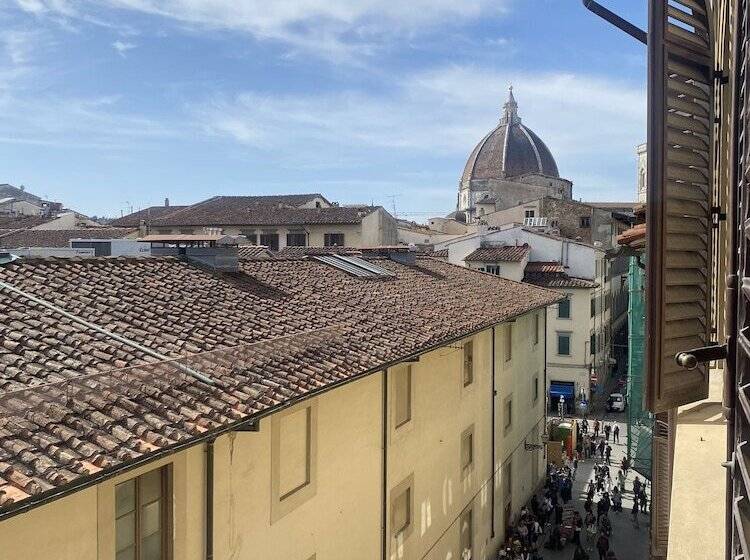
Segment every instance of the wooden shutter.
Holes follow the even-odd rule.
[[[660,412],[708,397],[708,373],[706,363],[693,370],[682,369],[674,359],[676,353],[708,345],[710,338],[712,190],[713,74],[713,47],[710,18],[705,0],[651,0],[649,20],[649,77],[647,234],[648,238],[647,269],[648,302],[646,348],[648,380],[646,397],[649,410]]]
[[[661,420],[655,420],[654,425],[654,431],[652,441],[652,483],[651,502],[652,522],[651,535],[651,552],[653,558],[666,557],[667,552],[669,529],[671,490],[671,471],[672,457],[669,425]]]

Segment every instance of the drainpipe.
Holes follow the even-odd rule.
[[[211,439],[206,442],[205,452],[206,454],[206,526],[205,543],[206,549],[205,560],[213,560],[214,556],[213,550],[214,532],[214,445],[215,439]]]
[[[491,500],[491,538],[495,538],[495,499],[496,469],[495,465],[496,457],[495,449],[496,433],[495,421],[496,411],[496,367],[495,344],[496,329],[494,325],[492,328],[492,337],[491,350],[492,354],[491,367],[491,374],[492,378],[491,385],[492,389],[491,400],[491,457],[492,479],[492,485],[490,494]]]
[[[382,503],[381,510],[382,516],[381,523],[382,543],[381,541],[382,555],[382,560],[388,560],[387,537],[387,491],[388,443],[388,371],[387,368],[383,370],[382,395],[382,484]]]

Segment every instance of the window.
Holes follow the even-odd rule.
[[[315,207],[317,208],[321,208],[322,206],[320,201],[316,201],[315,203]]]
[[[392,537],[405,536],[409,533],[413,525],[412,521],[414,492],[413,489],[413,476],[412,474],[391,491],[391,529]]]
[[[411,388],[412,378],[411,366],[403,366],[394,370],[394,426],[398,428],[410,421],[412,416],[411,405]]]
[[[561,300],[558,304],[558,319],[571,319],[571,307],[570,296],[566,295],[565,299]]]
[[[293,247],[303,247],[307,245],[307,237],[306,233],[302,232],[293,232],[287,234],[286,239],[286,245]]]
[[[472,425],[463,432],[461,438],[461,464],[462,474],[466,474],[470,470],[473,465],[474,447],[473,435],[474,433],[474,426]]]
[[[488,274],[489,273],[496,275],[500,275],[501,271],[501,267],[498,265],[486,265],[485,270]]]
[[[525,210],[525,218],[534,218],[535,216],[535,210],[531,209],[533,210]]]
[[[533,336],[533,344],[535,345],[539,343],[540,318],[539,313],[534,313],[533,326],[534,331]]]
[[[595,296],[591,298],[590,311],[590,313],[591,317],[595,317],[596,313],[596,298]]]
[[[591,218],[588,216],[581,216],[580,219],[580,228],[587,229],[591,227]]]
[[[317,400],[309,400],[298,405],[273,415],[271,419],[271,484],[272,488],[271,523],[275,522],[314,496],[316,492],[317,450]]]
[[[563,356],[570,356],[570,341],[571,337],[570,333],[557,333],[557,354]]]
[[[513,329],[513,323],[509,323],[506,327],[505,332],[505,361],[507,362],[512,359],[512,351]]]
[[[257,245],[258,241],[257,233],[253,230],[241,230],[240,234],[244,236],[247,240],[249,244],[253,245]]]
[[[532,400],[532,404],[534,404],[538,401],[539,397],[539,376],[537,373],[533,378],[532,393],[533,396]]]
[[[590,354],[595,356],[596,352],[596,335],[597,334],[593,333],[590,336]]]
[[[117,485],[115,489],[115,512],[116,560],[166,560],[169,556],[169,526],[168,517],[171,507],[168,489],[168,467],[162,467]]]
[[[474,371],[473,367],[474,363],[473,356],[473,341],[468,341],[463,346],[463,386],[466,387],[473,383],[474,377]]]
[[[335,246],[343,247],[345,242],[345,235],[342,233],[324,233],[324,246],[328,247]]]
[[[512,427],[513,417],[513,406],[512,396],[510,396],[505,399],[504,408],[504,430],[507,431]]]
[[[504,499],[505,503],[511,502],[512,490],[512,456],[502,468],[502,478],[504,495]]]
[[[310,431],[310,408],[306,407],[286,416],[280,421],[279,467],[278,471],[280,499],[284,500],[305,486],[310,482],[310,475],[311,459],[309,451]]]
[[[260,245],[268,247],[272,251],[279,251],[279,237],[278,233],[260,233]]]
[[[468,559],[473,558],[473,513],[470,507],[461,514],[460,521],[460,547],[461,553],[459,558],[463,559],[466,558]]]

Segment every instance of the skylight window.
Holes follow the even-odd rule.
[[[394,274],[383,268],[373,264],[361,258],[341,255],[335,255],[324,255],[313,257],[317,260],[346,272],[352,275],[365,278],[380,278],[393,277]]]

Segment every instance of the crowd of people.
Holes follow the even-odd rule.
[[[648,496],[646,484],[636,476],[631,486],[626,488],[627,475],[632,466],[629,457],[624,457],[619,465],[613,466],[611,460],[612,448],[610,443],[619,443],[620,429],[618,425],[585,419],[577,424],[579,446],[573,453],[572,459],[566,456],[562,466],[548,465],[544,489],[540,496],[532,496],[529,506],[522,509],[515,525],[507,528],[505,545],[501,549],[498,558],[505,560],[542,560],[544,549],[560,551],[572,547],[572,560],[590,560],[595,549],[599,560],[618,560],[611,546],[613,531],[611,515],[620,515],[623,511],[623,496],[630,493],[633,503],[631,515],[634,528],[639,528],[639,514],[648,512]],[[580,461],[594,460],[592,477],[585,486],[585,499],[582,513],[577,508],[579,501],[567,506],[573,499],[573,487]],[[617,472],[613,479],[612,473],[616,467]]]

